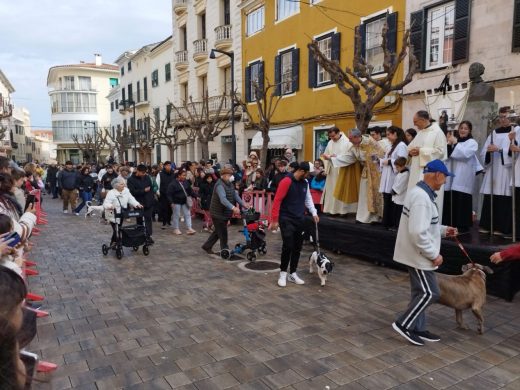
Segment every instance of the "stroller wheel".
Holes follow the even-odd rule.
[[[225,260],[229,259],[231,254],[229,250],[230,249],[222,249],[220,253],[221,258]]]
[[[105,254],[105,257],[108,253],[109,249],[107,245],[105,244],[103,244],[102,247],[102,252],[104,256]]]
[[[138,246],[134,246],[133,249],[133,251],[138,251],[139,247]]]
[[[256,256],[255,252],[248,252],[246,256],[249,261],[254,262],[255,262],[257,257]]]
[[[144,245],[142,249],[143,250],[143,254],[146,256],[148,256],[150,252],[149,251],[149,247],[146,245]]]
[[[117,248],[116,251],[116,255],[117,259],[122,259],[123,255],[123,249],[121,248]]]

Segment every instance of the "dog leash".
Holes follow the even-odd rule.
[[[320,253],[319,239],[318,224],[319,223],[315,222],[316,241],[316,248],[318,253]]]
[[[466,257],[471,263],[473,265],[475,265],[475,263],[471,258],[466,250],[456,235],[452,236],[452,237],[458,246]]]

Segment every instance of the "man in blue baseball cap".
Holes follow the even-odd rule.
[[[440,225],[439,214],[435,201],[437,191],[439,191],[445,182],[447,176],[454,176],[441,160],[433,160],[426,165],[423,172],[425,177],[407,193],[404,204],[397,236],[393,260],[407,266],[410,277],[412,295],[410,304],[404,313],[400,315],[392,325],[395,331],[411,343],[415,345],[424,345],[424,341],[434,342],[440,341],[440,337],[433,334],[426,330],[426,320],[425,311],[428,306],[438,300],[440,294],[436,276],[434,272],[443,262],[443,258],[440,253],[441,237],[458,235],[457,228]]]

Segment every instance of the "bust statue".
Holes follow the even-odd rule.
[[[470,64],[469,73],[469,77],[471,82],[468,99],[468,102],[478,102],[476,101],[495,102],[495,91],[494,87],[484,82],[481,76],[484,74],[485,69],[484,65],[478,62]]]

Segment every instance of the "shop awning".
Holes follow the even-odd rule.
[[[301,125],[295,125],[295,126],[280,128],[276,128],[270,129],[269,133],[270,141],[268,147],[270,149],[280,149],[285,148],[298,149],[302,149],[303,145],[303,129]],[[253,149],[261,149],[263,140],[260,131],[254,135],[250,148]]]

